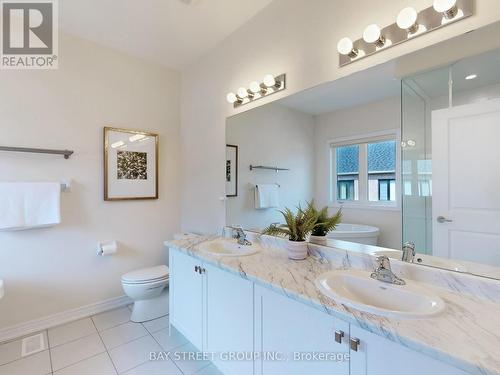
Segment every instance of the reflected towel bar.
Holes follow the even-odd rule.
[[[250,165],[250,170],[256,169],[273,170],[277,172],[280,171],[288,171],[291,169],[275,167],[265,166],[256,166]]]
[[[16,152],[35,153],[48,154],[63,155],[65,159],[69,159],[69,158],[74,152],[75,151],[67,150],[62,150],[44,149],[30,148],[14,147],[0,146],[0,151]]]

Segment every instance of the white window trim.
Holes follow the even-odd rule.
[[[395,139],[398,146],[401,141],[401,134],[400,129],[391,129],[389,130],[363,134],[355,136],[332,139],[327,142],[329,162],[329,173],[330,177],[329,182],[329,206],[336,208],[346,208],[369,209],[399,211],[401,210],[401,147],[396,147],[396,202],[379,202],[369,201],[368,196],[368,174],[366,148],[362,146],[359,151],[359,201],[337,201],[337,194],[336,154],[334,151],[335,147],[371,143],[379,141],[391,140]]]

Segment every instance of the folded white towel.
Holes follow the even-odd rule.
[[[22,230],[40,227],[52,226],[60,223],[60,183],[0,183],[0,230]]]
[[[274,208],[279,207],[279,189],[278,185],[274,184],[257,184],[255,190],[255,208],[258,209]]]

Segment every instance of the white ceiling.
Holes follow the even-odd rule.
[[[79,37],[180,70],[187,65],[197,60],[210,49],[215,46],[249,20],[273,0],[236,1],[232,0],[63,0],[58,2],[60,7],[60,25],[62,32]]]

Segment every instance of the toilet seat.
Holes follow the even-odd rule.
[[[152,283],[169,279],[169,270],[167,266],[163,265],[147,268],[137,270],[124,274],[121,278],[122,283],[127,284],[145,284]]]

